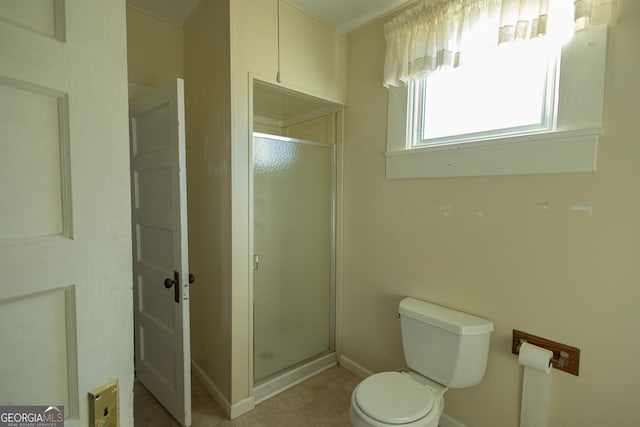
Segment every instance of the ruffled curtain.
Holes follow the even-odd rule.
[[[454,68],[500,44],[543,36],[561,43],[567,39],[573,31],[582,29],[593,23],[606,23],[614,19],[616,10],[616,0],[423,0],[419,5],[404,12],[385,24],[386,53],[385,57],[384,86],[404,86],[407,82],[421,78],[440,68]]]

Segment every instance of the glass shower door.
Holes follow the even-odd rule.
[[[254,248],[257,257],[254,274],[254,381],[256,382],[304,361],[332,350],[333,329],[334,209],[334,146],[262,134],[254,134]]]

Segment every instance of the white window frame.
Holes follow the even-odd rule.
[[[386,174],[388,179],[438,177],[590,172],[596,171],[597,144],[602,132],[602,120],[606,61],[607,25],[595,25],[575,34],[562,50],[559,69],[559,79],[556,95],[557,108],[555,125],[552,130],[507,136],[473,138],[446,144],[418,147],[412,146],[413,130],[407,114],[409,97],[407,87],[389,89],[386,165]]]

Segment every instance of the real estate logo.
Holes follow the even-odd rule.
[[[56,406],[37,405],[39,406],[0,406],[0,427],[64,427],[64,406],[60,405]]]

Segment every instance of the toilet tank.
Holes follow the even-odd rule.
[[[490,334],[493,330],[493,323],[486,319],[412,298],[405,298],[400,302],[399,309],[401,324],[403,347],[407,366],[426,377],[452,388],[470,387],[479,383],[485,372],[488,355]]]

